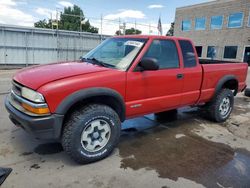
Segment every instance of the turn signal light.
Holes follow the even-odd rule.
[[[36,114],[46,114],[50,113],[49,109],[47,108],[35,108],[27,104],[23,103],[22,102],[22,107],[28,111],[33,113]]]

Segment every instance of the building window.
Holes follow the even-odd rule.
[[[190,31],[191,29],[191,21],[189,20],[185,20],[183,21],[182,22],[182,31]]]
[[[182,55],[184,63],[184,67],[187,68],[196,67],[196,58],[193,46],[191,42],[186,40],[179,40],[180,48],[181,46]]]
[[[196,18],[195,26],[195,30],[205,30],[206,26],[206,18],[204,17],[202,18]]]
[[[211,21],[210,28],[213,29],[222,29],[223,21],[223,16],[213,16],[211,17]]]
[[[231,59],[236,59],[237,55],[237,53],[238,47],[236,46],[225,46],[224,54],[224,58]]]
[[[229,15],[228,23],[228,27],[231,28],[235,28],[242,27],[243,19],[243,13],[241,12],[239,13],[234,13]]]
[[[218,51],[216,46],[208,46],[207,51],[207,58],[215,59],[217,56],[217,51]]]
[[[198,57],[202,57],[202,51],[203,47],[201,46],[196,46],[196,48],[195,46]]]
[[[248,21],[248,25],[250,28],[250,11],[249,14]]]

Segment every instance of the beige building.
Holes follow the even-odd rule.
[[[210,58],[222,60],[243,61],[250,62],[250,0],[217,0],[191,6],[177,8],[175,20],[175,29],[174,34],[175,36],[191,38],[194,42],[198,53],[201,58]]]

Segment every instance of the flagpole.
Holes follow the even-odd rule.
[[[161,25],[161,11],[159,17],[160,23]],[[162,30],[162,24],[161,26],[161,30],[159,32],[161,37],[162,34],[161,32]]]
[[[158,24],[158,28],[157,26],[158,31],[158,35],[162,35],[162,27],[161,18],[161,14],[159,15]]]

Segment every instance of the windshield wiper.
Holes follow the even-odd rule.
[[[104,62],[99,60],[95,58],[82,58],[82,61],[85,61],[95,64],[105,67],[115,67],[115,66],[110,64],[104,63]]]

